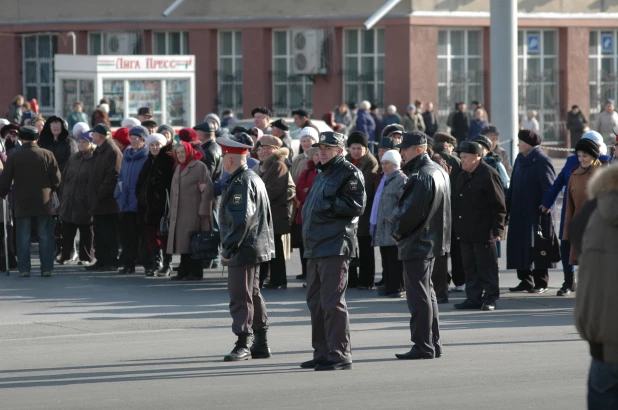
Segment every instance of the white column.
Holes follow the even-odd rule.
[[[514,139],[511,143],[502,147],[510,152],[513,162],[518,151],[517,147],[518,119],[517,109],[518,105],[517,52],[517,0],[491,0],[490,5],[490,65],[491,109],[492,121],[500,131],[500,140]]]

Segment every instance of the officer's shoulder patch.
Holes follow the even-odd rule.
[[[233,204],[237,205],[242,203],[242,194],[240,193],[236,193],[234,194],[233,195]]]
[[[355,167],[352,164],[348,163],[347,166],[349,170],[354,171],[355,171]]]
[[[358,189],[359,183],[358,179],[351,179],[350,182],[350,189],[352,190],[356,190]]]
[[[237,177],[234,182],[238,184],[242,184],[242,179],[241,177]]]

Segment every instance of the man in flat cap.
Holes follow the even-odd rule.
[[[51,203],[52,193],[58,189],[61,179],[60,169],[53,153],[45,149],[39,148],[37,144],[39,133],[35,127],[29,126],[22,126],[19,130],[19,137],[23,144],[21,148],[8,156],[4,169],[0,176],[0,198],[5,199],[13,185],[14,204],[16,221],[16,236],[18,267],[21,277],[29,277],[31,268],[30,248],[31,244],[31,222],[35,218],[39,239],[39,251],[42,277],[50,277],[53,272],[55,243],[53,222],[51,212]]]
[[[264,107],[257,107],[252,110],[251,114],[254,119],[254,126],[261,130],[265,134],[271,134],[272,131],[270,127],[270,120],[272,113],[268,108]]]
[[[278,119],[270,124],[271,130],[271,135],[279,138],[282,142],[282,146],[288,150],[288,154],[286,164],[290,169],[294,155],[291,138],[289,132],[290,128],[287,122],[283,119]]]
[[[506,211],[502,181],[498,172],[483,160],[483,148],[477,142],[463,141],[459,146],[461,161],[463,170],[457,179],[453,199],[453,227],[461,246],[466,276],[466,298],[464,302],[455,305],[455,309],[481,309],[485,311],[493,311],[496,307],[496,301],[499,297],[499,274],[497,245],[503,237]]]
[[[153,112],[151,107],[140,107],[138,110],[137,115],[137,119],[142,123],[153,118]]]
[[[449,177],[443,168],[430,159],[427,153],[427,137],[422,131],[404,132],[402,143],[397,146],[401,151],[405,164],[402,170],[408,174],[408,180],[398,204],[398,210],[392,224],[392,236],[397,242],[399,250],[399,259],[403,261],[406,295],[411,318],[410,322],[412,349],[404,354],[397,354],[396,358],[405,360],[430,359],[440,357],[442,353],[439,331],[438,308],[431,278],[435,258],[450,251],[451,222],[450,187]]]
[[[351,258],[358,256],[358,245],[356,237],[358,219],[363,214],[366,202],[365,183],[362,173],[353,165],[344,159],[344,135],[336,132],[323,132],[314,146],[319,148],[320,163],[316,167],[321,171],[316,177],[302,210],[302,236],[304,243],[304,255],[307,260],[307,303],[311,314],[313,359],[301,364],[301,368],[311,368],[318,371],[352,369],[352,364],[348,313],[345,297],[348,280],[348,269]]]
[[[382,138],[388,137],[392,139],[395,145],[401,143],[402,136],[405,131],[404,127],[399,124],[391,124],[383,129],[382,134]]]
[[[315,129],[319,133],[320,131],[315,124],[312,123],[309,118],[309,114],[306,110],[302,109],[299,109],[292,111],[293,118],[296,125],[301,129],[307,127],[311,127]]]
[[[223,154],[222,165],[225,172],[230,174],[224,184],[219,214],[219,220],[221,243],[221,260],[228,268],[228,290],[230,297],[230,311],[233,321],[232,330],[238,338],[234,349],[224,357],[224,361],[237,361],[271,357],[267,341],[267,316],[266,305],[259,288],[259,263],[270,261],[274,256],[274,244],[272,216],[266,189],[261,179],[247,167],[247,155],[253,144],[251,137],[243,133],[235,136],[217,138],[216,142],[220,145]],[[249,340],[254,337],[252,346],[249,350]]]

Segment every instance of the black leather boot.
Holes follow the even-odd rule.
[[[162,277],[170,276],[171,272],[172,255],[170,254],[165,253],[164,255],[163,253],[163,263],[161,267],[157,273],[157,276]]]
[[[253,343],[250,349],[252,358],[255,359],[263,359],[271,357],[271,352],[267,340],[267,330],[268,329],[264,328],[254,332],[254,336]]]
[[[229,354],[224,357],[224,361],[228,362],[233,361],[240,361],[247,360],[251,359],[251,353],[248,346],[249,340],[252,335],[246,334],[238,335],[238,339],[234,348]]]

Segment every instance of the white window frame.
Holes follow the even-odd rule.
[[[53,113],[55,102],[55,82],[54,59],[54,41],[57,41],[57,33],[37,33],[30,35],[24,35],[22,38],[22,89],[24,97],[28,99],[27,92],[27,87],[37,87],[37,93],[36,97],[39,103],[39,109],[41,113]],[[50,57],[39,57],[39,41],[42,36],[50,37]],[[36,62],[36,83],[27,82],[26,62]],[[36,37],[36,57],[27,57],[26,48],[26,38]],[[49,79],[49,83],[41,83],[40,69],[41,63],[48,63],[50,67]],[[42,105],[41,90],[42,85],[50,87],[50,105],[46,106]]]
[[[480,28],[474,28],[457,28],[438,30],[446,33],[446,54],[441,55],[438,50],[438,60],[446,60],[446,78],[444,82],[439,73],[438,78],[438,88],[442,87],[446,87],[446,92],[447,100],[452,104],[447,104],[446,109],[440,110],[440,100],[437,105],[440,116],[446,118],[454,108],[454,102],[451,95],[453,91],[452,87],[454,83],[452,76],[452,64],[455,59],[464,61],[464,69],[466,74],[470,72],[469,63],[471,59],[480,59],[479,69],[482,73],[484,65],[483,56],[483,30]],[[475,98],[482,103],[484,95],[484,80],[482,75],[479,82],[469,81],[464,89],[465,97],[462,101],[469,105]],[[451,38],[452,32],[464,31],[464,55],[453,55]],[[469,54],[469,33],[473,31],[479,33],[479,48],[480,54]],[[475,97],[470,96],[469,86],[479,86],[479,96]]]
[[[276,87],[286,85],[286,107],[275,107],[273,102],[272,112],[276,116],[291,116],[291,111],[301,108],[306,109],[311,116],[313,109],[313,83],[307,76],[299,76],[298,81],[289,81],[292,75],[293,55],[291,51],[291,29],[279,29],[272,32],[272,89],[273,101],[276,94]],[[306,102],[300,106],[291,106],[290,103],[292,99],[292,86],[297,86],[301,87],[304,96],[310,96],[311,105]],[[286,55],[279,55],[275,54],[275,33],[282,33],[286,33]],[[286,59],[286,74],[285,81],[278,81],[278,77],[275,73],[276,64],[275,63],[277,59]]]
[[[385,47],[386,49],[385,30],[383,27],[376,27],[371,30],[374,36],[374,49],[372,53],[364,53],[362,49],[362,33],[366,30],[358,28],[352,28],[344,29],[343,38],[343,62],[342,64],[344,73],[351,69],[356,69],[359,74],[362,72],[362,59],[365,57],[372,57],[373,61],[374,77],[372,81],[374,94],[377,98],[382,95],[382,101],[369,101],[377,106],[384,107],[384,79],[385,61],[383,61],[383,66],[382,79],[380,79],[379,72],[379,59],[385,59]],[[359,103],[363,100],[370,100],[370,96],[362,96],[362,85],[368,82],[351,81],[347,81],[344,74],[343,85],[343,101],[347,103]],[[346,32],[356,31],[357,35],[358,52],[353,54],[348,52],[348,46],[345,41],[347,37]],[[357,87],[359,97],[359,101],[346,101],[347,95],[346,91],[348,87]],[[352,68],[346,66],[347,57],[353,57],[357,58],[357,67]],[[383,52],[379,51],[378,43],[379,37],[379,31],[383,32],[384,45]]]
[[[527,118],[526,114],[529,109],[527,107],[526,89],[529,84],[540,84],[541,96],[540,108],[536,109],[537,113],[537,118],[541,135],[545,136],[546,127],[545,114],[553,112],[546,110],[546,93],[544,92],[546,84],[554,84],[556,91],[556,95],[557,101],[555,110],[556,120],[554,125],[558,127],[561,121],[560,116],[560,101],[559,44],[560,44],[559,33],[558,29],[520,29],[517,34],[522,33],[522,54],[518,54],[518,68],[519,66],[519,61],[522,60],[522,74],[523,78],[518,78],[518,88],[523,85],[522,100],[518,102],[520,109],[520,123]],[[555,58],[556,63],[554,69],[556,72],[555,82],[546,82],[542,74],[540,82],[527,83],[528,62],[530,58],[540,59],[540,73],[545,73],[545,58]],[[531,32],[540,32],[539,45],[539,52],[532,54],[528,53],[528,46],[527,35]],[[545,54],[544,36],[546,32],[551,32],[555,33],[555,54]],[[556,128],[555,133],[556,138],[560,138],[560,134]]]
[[[184,31],[153,31],[151,37],[153,54],[166,55],[173,55],[169,53],[170,45],[170,34],[180,34],[180,52],[178,55],[188,55],[188,32]],[[155,50],[156,42],[155,38],[157,34],[165,34],[165,53],[157,53]]]
[[[590,53],[590,45],[589,48],[589,65],[591,60],[596,60],[596,72],[590,71],[589,78],[589,89],[595,87],[595,93],[590,95],[590,123],[594,123],[593,122],[603,109],[604,99],[601,93],[605,85],[610,85],[613,89],[613,95],[604,97],[614,99],[618,98],[618,46],[616,43],[618,39],[618,30],[612,29],[602,29],[598,30],[591,30],[589,34],[596,33],[597,38],[596,45],[596,52],[593,54]],[[609,74],[614,76],[614,81],[602,81],[603,76],[601,63],[604,58],[611,58],[613,61],[614,72]],[[603,34],[610,33],[613,35],[613,49],[611,53],[602,53],[601,36],[602,32]]]
[[[223,86],[229,86],[234,87],[238,85],[237,79],[233,81],[224,81],[221,76],[223,60],[231,60],[232,64],[232,72],[235,74],[240,71],[240,83],[242,86],[242,71],[243,59],[242,50],[236,50],[237,36],[241,36],[240,40],[242,43],[242,30],[218,30],[217,43],[218,57],[217,62],[218,76],[217,80],[218,96],[222,94],[221,93]],[[232,96],[233,102],[231,107],[219,105],[219,113],[227,109],[231,110],[238,118],[242,118],[242,113],[243,109],[242,104],[242,95],[238,96],[235,89],[233,89]],[[221,39],[221,34],[232,33],[232,54],[222,54]],[[240,59],[240,65],[238,68],[237,63],[238,59]]]

